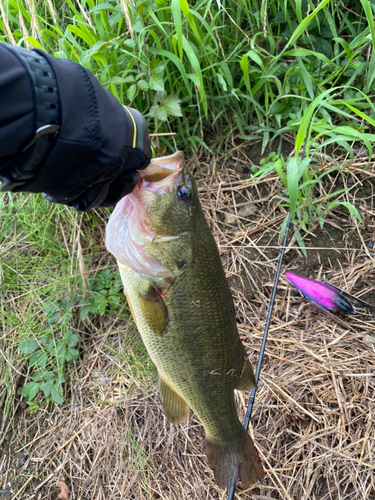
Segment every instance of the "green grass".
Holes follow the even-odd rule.
[[[97,243],[93,233],[98,221],[96,215],[89,215],[85,222],[88,228],[82,226],[82,215],[75,213],[64,207],[50,204],[40,196],[3,194],[1,201],[0,236],[1,270],[1,297],[0,320],[2,324],[1,348],[5,359],[9,355],[16,370],[20,367],[30,376],[21,394],[26,397],[32,409],[38,409],[38,400],[42,395],[50,402],[63,403],[66,366],[68,362],[78,357],[77,345],[80,332],[87,321],[102,316],[111,310],[113,316],[118,315],[120,301],[124,302],[118,273],[115,267],[100,269],[95,257],[105,252],[101,240]],[[78,243],[84,248],[86,258],[95,268],[91,273],[89,267],[82,276],[77,250]],[[6,363],[2,370],[8,387],[12,386],[15,374]]]
[[[151,131],[169,131],[169,127],[177,132],[176,141],[179,148],[196,148],[199,144],[207,145],[207,133],[217,138],[215,148],[226,148],[230,137],[237,136],[247,140],[254,138],[262,139],[264,148],[287,132],[297,133],[303,125],[303,118],[315,96],[322,99],[314,120],[313,134],[328,135],[337,124],[347,120],[352,128],[361,128],[355,114],[359,111],[375,120],[375,112],[371,103],[357,91],[371,92],[375,75],[375,57],[372,49],[375,39],[374,23],[371,4],[366,0],[341,3],[325,0],[318,3],[297,1],[261,1],[217,2],[202,0],[189,6],[187,0],[122,2],[115,0],[104,2],[84,1],[78,2],[30,3],[38,16],[32,18],[24,2],[18,0],[2,1],[4,18],[0,23],[0,37],[4,40],[41,48],[62,58],[68,58],[89,68],[110,91],[123,102],[139,109],[148,117]],[[164,138],[164,144],[173,149],[172,139]],[[348,109],[343,100],[349,99],[352,109]],[[342,92],[332,92],[332,88],[341,86]],[[127,4],[127,17],[123,12],[123,4]]]
[[[44,382],[51,379],[52,373],[54,378],[53,400],[62,402],[61,383],[63,379],[62,365],[64,364],[61,341],[68,333],[67,323],[64,319],[52,329],[50,310],[53,303],[61,299],[69,300],[78,285],[78,277],[72,264],[72,256],[66,244],[71,238],[69,228],[74,227],[73,220],[77,216],[60,207],[50,207],[43,198],[22,195],[14,196],[6,194],[2,196],[0,249],[2,267],[1,306],[0,316],[4,326],[1,342],[4,349],[10,353],[16,353],[16,348],[20,349],[14,361],[37,371],[35,377]],[[40,377],[41,368],[47,371],[46,378]],[[31,393],[30,401],[36,396]],[[55,388],[59,393],[59,398],[55,392]],[[74,343],[71,338],[71,348]]]
[[[352,156],[353,144],[359,143],[367,148],[370,159],[373,153],[375,114],[373,99],[375,80],[375,2],[352,0],[345,2],[288,0],[188,1],[184,0],[95,1],[91,0],[72,1],[0,0],[0,40],[28,47],[38,47],[57,57],[70,59],[90,69],[121,102],[139,109],[147,118],[151,132],[176,132],[174,138],[162,137],[159,144],[171,152],[177,147],[189,152],[196,149],[226,153],[233,142],[261,140],[263,153],[270,144],[279,153],[285,133],[294,134],[296,155],[288,161],[274,155],[260,166],[257,177],[274,170],[281,179],[280,202],[289,208],[294,219],[297,240],[303,247],[302,234],[312,224],[323,224],[327,212],[340,202],[338,190],[325,200],[314,200],[314,186],[328,174],[319,172],[319,156],[326,146],[335,142]],[[60,206],[51,206],[39,196],[5,195],[1,199],[0,239],[1,319],[3,327],[1,342],[4,384],[0,397],[6,402],[7,412],[13,403],[9,395],[16,387],[16,373],[28,374],[29,386],[23,391],[34,411],[43,398],[59,403],[64,397],[64,382],[69,362],[76,357],[76,338],[82,325],[104,314],[110,319],[122,299],[115,267],[108,271],[105,262],[98,260],[105,239],[99,229],[100,217],[97,213],[80,215]],[[307,135],[307,161],[298,159]],[[359,217],[355,207],[345,204],[353,215]],[[82,273],[82,266],[88,271],[89,282]]]

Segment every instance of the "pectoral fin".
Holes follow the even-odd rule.
[[[257,387],[253,370],[252,366],[249,360],[247,358],[246,360],[239,381],[236,387],[237,390],[249,390]]]
[[[184,400],[178,395],[164,382],[162,378],[159,378],[159,388],[160,396],[162,401],[163,409],[165,415],[169,422],[173,424],[177,424],[181,423],[185,421],[188,415],[188,406]]]
[[[135,323],[138,329],[137,321],[136,323],[136,318],[134,312],[134,310],[133,310],[131,302],[126,292],[124,292],[124,293],[126,297],[131,314]]]
[[[163,299],[154,287],[150,287],[148,291],[145,294],[139,293],[140,305],[144,319],[151,329],[156,335],[163,336],[168,324],[168,311]]]

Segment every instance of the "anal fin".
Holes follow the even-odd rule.
[[[253,370],[252,366],[249,360],[247,359],[246,358],[242,371],[240,378],[236,387],[236,390],[249,390],[257,387]]]
[[[165,415],[169,422],[173,424],[178,424],[183,422],[187,419],[189,409],[187,403],[175,392],[165,383],[161,377],[159,379],[159,388],[160,396],[162,401],[163,409]]]

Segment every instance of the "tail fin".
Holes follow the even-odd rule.
[[[259,455],[250,436],[245,431],[238,441],[231,443],[225,443],[221,444],[208,441],[206,442],[207,448],[207,458],[210,465],[213,469],[216,482],[220,488],[230,488],[232,478],[235,474],[241,482],[242,487],[246,488],[262,479],[264,475],[263,469]]]

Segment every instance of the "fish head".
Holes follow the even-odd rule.
[[[192,231],[195,221],[193,216],[198,200],[198,195],[195,182],[184,166],[184,158],[182,153],[178,151],[173,155],[152,160],[151,165],[141,172],[141,179],[134,192],[133,198],[138,198],[148,215],[148,223],[150,230],[161,236],[170,236]]]
[[[138,273],[146,274],[154,278],[173,278],[183,273],[193,259],[194,249],[194,238],[197,216],[201,211],[196,184],[184,166],[184,160],[182,152],[177,152],[172,155],[152,160],[150,165],[144,170],[140,172],[140,181],[135,188],[132,193],[120,200],[110,218],[106,231],[106,247],[116,258],[119,263],[131,268]]]

